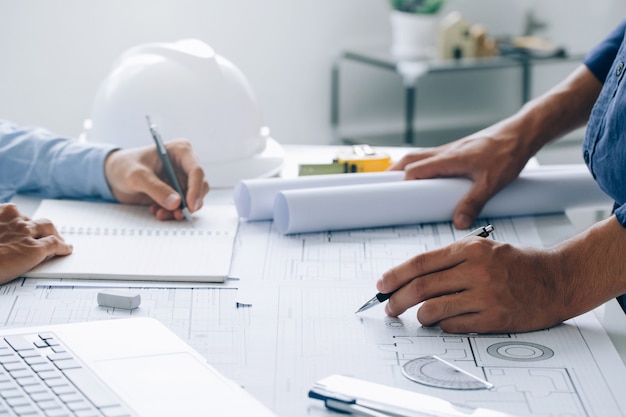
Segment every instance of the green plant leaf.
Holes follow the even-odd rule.
[[[396,10],[409,13],[422,14],[434,14],[438,12],[442,7],[445,1],[446,0],[390,0],[392,7]]]

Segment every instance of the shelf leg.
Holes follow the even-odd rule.
[[[414,145],[414,131],[413,127],[415,115],[415,102],[417,91],[416,85],[412,85],[405,87],[406,91],[405,101],[405,144],[412,146]]]
[[[330,106],[331,112],[330,116],[331,126],[335,141],[339,140],[339,113],[339,108],[340,68],[340,57],[333,62],[331,72],[331,101]]]

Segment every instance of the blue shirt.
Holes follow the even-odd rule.
[[[17,193],[33,194],[44,197],[56,198],[58,197],[115,200],[104,175],[104,159],[115,147],[107,145],[85,144],[72,139],[57,136],[43,129],[35,128],[24,128],[0,119],[0,202],[7,202]]]
[[[586,135],[583,145],[583,157],[593,176],[599,185],[609,196],[615,200],[614,209],[614,214],[623,227],[626,227],[626,93],[623,81],[626,59],[626,44],[625,40],[626,24],[626,19],[601,43],[589,53],[585,59],[585,64],[603,85],[601,92],[593,108],[587,127]],[[626,295],[616,297],[622,308],[626,313]]]
[[[626,44],[625,40],[626,24],[626,19],[602,42],[587,55],[584,62],[593,74],[603,83],[603,87],[591,113],[587,126],[586,136],[583,145],[583,158],[589,169],[602,190],[608,194],[615,202],[614,214],[622,226],[626,227],[626,87],[623,81],[626,62]]]

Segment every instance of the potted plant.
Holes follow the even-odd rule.
[[[393,9],[402,12],[418,14],[437,14],[444,4],[444,0],[390,0],[391,5]]]
[[[439,18],[438,14],[446,0],[389,0],[391,8],[390,14],[392,42],[391,51],[394,56],[399,59],[412,59],[429,58],[435,56],[436,46],[436,36],[437,26]]]

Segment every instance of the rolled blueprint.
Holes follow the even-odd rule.
[[[279,178],[272,178],[256,179],[240,181],[234,188],[234,200],[239,216],[251,221],[262,220],[270,220],[274,217],[273,208],[276,195],[281,191],[296,189],[325,188],[334,186],[381,183],[386,182],[400,182],[404,176],[404,171],[389,171],[387,172],[321,175],[300,177],[287,179]]]
[[[275,196],[274,211],[275,228],[282,234],[401,225],[432,222],[450,221],[458,201],[469,191],[472,184],[471,180],[459,178],[443,178],[422,180],[335,186],[320,188],[282,190]],[[566,208],[610,206],[611,199],[600,190],[585,166],[581,164],[556,167],[541,167],[524,170],[517,179],[504,188],[487,203],[480,214],[481,217],[503,217],[564,212]]]

